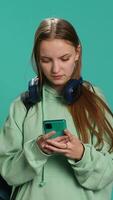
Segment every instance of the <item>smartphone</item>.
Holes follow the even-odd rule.
[[[64,129],[66,129],[67,128],[66,121],[65,119],[60,119],[56,120],[47,120],[43,121],[44,132],[47,133],[51,132],[52,131],[56,131],[56,133],[52,136],[49,138],[55,138],[59,136],[63,136],[64,134]]]

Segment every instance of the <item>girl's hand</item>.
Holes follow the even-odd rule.
[[[66,137],[64,138],[66,139],[62,138],[63,136],[53,139],[47,139],[46,141],[45,148],[49,151],[51,151],[55,153],[59,153],[64,155],[69,158],[76,160],[80,160],[82,158],[84,151],[84,147],[80,140],[75,136],[71,134],[69,130],[65,130],[64,132]]]
[[[40,149],[45,153],[49,154],[53,153],[53,151],[49,149],[46,148],[48,138],[50,141],[51,140],[53,139],[49,139],[49,138],[55,134],[57,132],[53,131],[51,132],[50,132],[46,134],[39,136],[39,137],[37,141],[37,143]],[[55,142],[66,143],[68,138],[68,137],[64,135],[65,136],[58,137],[54,139]]]

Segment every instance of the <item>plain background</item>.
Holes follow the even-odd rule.
[[[34,0],[0,0],[0,125],[1,127],[8,113],[9,107],[12,100],[16,98],[21,92],[27,90],[27,84],[30,79],[35,76],[34,72],[32,71],[32,67],[30,59],[33,44],[34,36],[35,31],[41,20],[45,18],[52,17],[57,17],[64,18],[70,21],[74,26],[77,30],[79,37],[80,37],[83,49],[83,56],[82,75],[85,80],[89,80],[93,84],[97,86],[102,90],[111,109],[113,110],[113,90],[112,86],[113,68],[113,0],[94,0],[96,1],[88,0],[72,0],[68,1],[64,0],[55,0],[57,1],[49,0],[42,1]]]

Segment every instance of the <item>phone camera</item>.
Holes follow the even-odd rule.
[[[52,128],[52,124],[50,123],[46,124],[45,125],[46,129],[51,129]]]

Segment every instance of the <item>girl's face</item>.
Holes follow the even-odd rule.
[[[43,73],[48,80],[55,89],[59,90],[63,89],[62,88],[65,84],[71,77],[75,67],[76,67],[75,63],[79,58],[80,51],[80,47],[77,48],[77,49],[68,42],[66,40],[60,39],[53,39],[51,40],[43,40],[40,45],[40,50],[39,55],[40,53],[40,60],[39,58],[40,64],[40,66]]]

